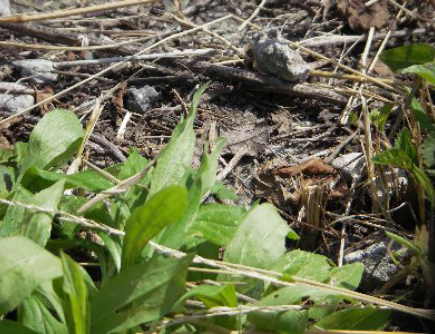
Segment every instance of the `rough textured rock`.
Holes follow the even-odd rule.
[[[295,82],[300,82],[305,80],[308,76],[311,67],[305,62],[297,51],[290,48],[288,44],[281,37],[279,30],[275,29],[266,29],[255,36],[252,45],[252,51],[255,63],[254,64],[260,71],[266,74],[271,75],[284,80]]]
[[[143,114],[147,112],[154,102],[160,98],[160,93],[156,91],[153,87],[147,85],[140,88],[132,88],[127,91],[127,95],[126,104],[127,107],[130,111]]]
[[[35,83],[38,84],[48,83],[57,80],[58,75],[52,71],[56,70],[55,69],[52,61],[43,59],[30,59],[26,60],[18,60],[12,63],[19,68],[19,70],[22,77],[31,77],[30,80]]]
[[[358,262],[364,264],[365,269],[360,286],[364,291],[372,291],[379,288],[388,281],[399,271],[399,267],[392,263],[387,252],[387,245],[390,240],[384,240],[375,244],[374,244],[366,249],[353,252],[345,256],[344,259],[345,263],[351,263]],[[399,244],[393,244],[392,251],[396,251],[402,248]]]
[[[357,152],[345,154],[333,160],[331,164],[333,167],[340,171],[340,172],[347,180],[351,180],[357,176],[361,175],[364,171],[365,159],[362,153]]]
[[[3,108],[9,111],[14,113],[31,106],[35,103],[35,99],[32,95],[24,94],[15,94],[9,93],[6,91],[10,89],[17,90],[23,90],[27,88],[22,85],[10,82],[0,82],[0,86],[5,92],[0,92],[0,108]]]

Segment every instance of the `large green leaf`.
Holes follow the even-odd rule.
[[[193,126],[194,119],[196,114],[196,110],[203,92],[207,89],[208,85],[206,84],[196,91],[193,97],[188,116],[174,129],[171,139],[160,155],[151,181],[150,191],[150,195],[153,195],[162,189],[170,185],[182,184],[183,177],[190,168],[192,160],[194,147],[195,137]]]
[[[383,330],[387,324],[391,312],[392,311],[366,307],[362,309],[346,309],[342,311],[336,312],[324,318],[316,323],[316,327],[319,327],[323,329],[352,330],[369,330],[367,331]]]
[[[272,268],[273,271],[292,276],[292,275],[303,278],[313,280],[319,282],[327,282],[330,277],[330,271],[331,267],[328,262],[328,259],[324,256],[300,250],[294,250],[285,254],[276,262]]]
[[[40,333],[32,330],[28,328],[17,322],[9,320],[1,320],[0,323],[0,333],[15,334],[42,334]]]
[[[94,297],[91,302],[91,319],[92,323],[91,334],[103,334],[125,330],[139,324],[159,319],[171,310],[174,304],[184,293],[187,269],[192,259],[191,255],[181,258],[167,258],[159,256],[153,257],[151,261],[145,264],[141,263],[130,267],[106,283]]]
[[[62,275],[62,269],[60,260],[37,244],[25,237],[19,236],[0,239],[0,316],[16,308],[25,298],[29,297],[33,290],[37,288],[42,283],[53,279]]]
[[[362,278],[362,275],[364,271],[364,265],[361,263],[354,263],[346,265],[339,267],[335,267],[331,269],[330,275],[330,279],[329,284],[335,286],[352,290],[355,290],[358,286]]]
[[[433,46],[426,44],[412,44],[410,45],[404,46],[384,51],[380,56],[380,59],[390,67],[394,71],[398,71],[404,69],[413,65],[419,65],[431,62],[435,59],[435,49]]]
[[[274,264],[286,251],[285,242],[285,238],[292,231],[271,204],[266,203],[254,206],[246,215],[240,224],[234,236],[227,247],[224,256],[224,261],[239,264],[265,269],[271,269]],[[242,280],[246,278],[225,275],[220,275],[221,280],[237,281]],[[250,285],[242,286],[243,290],[248,289]]]
[[[84,134],[82,125],[75,114],[71,111],[64,109],[55,109],[47,114],[40,120],[31,133],[27,147],[27,150],[23,158],[22,164],[21,175],[32,165],[36,167],[45,169],[54,166],[71,157],[80,144]]]
[[[82,334],[90,333],[90,308],[88,298],[88,293],[87,289],[80,266],[76,262],[63,252],[61,252],[61,258],[64,274],[61,285],[58,288],[58,294],[62,296],[62,302],[69,333]]]
[[[22,303],[18,308],[19,322],[31,329],[41,334],[68,334],[67,328],[64,324],[57,320],[44,304],[38,297],[31,296]]]
[[[132,214],[127,222],[125,229],[125,235],[123,244],[122,265],[124,269],[138,262],[139,257],[143,249],[149,241],[167,226],[175,223],[180,220],[186,208],[187,202],[187,192],[185,188],[178,186],[170,186],[158,192],[148,201],[143,205],[137,208]]]
[[[191,233],[196,236],[203,238],[219,246],[227,246],[234,235],[240,222],[246,213],[246,209],[241,206],[234,206],[218,204],[210,204],[201,206],[192,225]]]

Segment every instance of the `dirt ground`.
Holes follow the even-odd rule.
[[[361,0],[271,0],[261,1],[187,0],[163,0],[143,5],[30,22],[23,25],[0,22],[0,40],[7,42],[0,49],[0,81],[23,84],[40,105],[1,125],[0,146],[12,146],[19,141],[26,141],[33,126],[43,114],[54,108],[72,108],[86,124],[97,98],[104,106],[86,151],[90,160],[101,168],[122,161],[133,146],[146,157],[153,158],[167,142],[175,126],[186,112],[193,93],[202,84],[210,80],[210,86],[201,103],[195,125],[197,135],[196,160],[198,164],[204,142],[225,136],[227,143],[221,162],[221,168],[230,163],[234,165],[224,182],[240,197],[235,203],[249,205],[258,200],[274,203],[292,228],[302,235],[301,243],[287,245],[327,255],[334,263],[339,263],[346,255],[385,240],[384,228],[412,236],[416,222],[412,217],[412,194],[401,189],[390,197],[391,219],[387,219],[373,208],[364,170],[346,168],[362,156],[364,145],[362,107],[365,103],[371,111],[399,98],[393,87],[410,78],[395,75],[378,59],[379,51],[412,43],[435,43],[435,1],[406,1],[406,10],[400,9],[394,1],[381,0],[366,8]],[[310,71],[307,77],[281,78],[282,68],[273,74],[255,53],[256,42],[265,31],[272,31],[291,44]],[[39,14],[61,9],[78,8],[109,2],[84,0],[43,1],[11,0],[11,13]],[[59,64],[55,69],[57,79],[40,82],[29,80],[14,62],[26,59],[46,59]],[[386,291],[384,295],[406,295],[405,304],[424,308],[424,287],[418,278],[413,277]],[[92,59],[134,55],[144,49],[143,54],[173,54],[180,51],[204,50],[201,56],[184,55],[178,57],[159,55],[152,59],[113,63],[91,63]],[[134,106],[132,91],[147,86],[152,87],[155,94],[142,109]],[[400,315],[400,319],[393,319],[390,329],[425,331],[424,325]],[[14,113],[1,107],[0,118],[10,117]],[[382,287],[380,283],[364,292],[375,293]],[[397,115],[392,115],[386,127],[392,129]],[[79,60],[89,60],[88,64],[67,64]],[[337,159],[344,156],[349,160],[341,166]],[[65,46],[91,48],[65,50]],[[114,64],[118,65],[101,74],[96,74]],[[314,199],[320,206],[309,206]],[[68,92],[62,92],[74,85],[78,86]],[[279,62],[270,55],[269,62]],[[203,25],[225,17],[211,25]],[[23,44],[40,46],[31,48]],[[105,47],[98,50],[91,46]]]

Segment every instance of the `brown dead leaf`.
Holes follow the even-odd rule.
[[[116,92],[114,98],[113,96],[112,101],[116,107],[116,108],[121,109],[125,108],[124,107],[124,95],[126,94],[127,82],[123,82],[119,87],[119,88]]]
[[[292,126],[292,122],[290,117],[281,112],[279,113],[273,113],[271,116],[272,120],[278,127],[278,133],[281,134],[285,133],[284,134],[289,132]]]
[[[366,0],[338,0],[337,7],[339,11],[342,15],[347,16],[348,22],[351,29],[358,31],[366,31],[373,27],[379,29],[388,24],[390,20],[390,14],[388,10],[388,0],[382,0],[368,7],[365,6]]]
[[[54,92],[52,88],[48,86],[41,90],[36,89],[36,87],[33,87],[35,91],[35,97],[36,103],[38,103],[44,100],[53,96]],[[41,115],[43,115],[48,111],[53,108],[54,108],[54,106],[52,102],[48,102],[40,106],[39,108]],[[57,99],[54,99],[53,101],[61,106],[65,105],[62,102]]]
[[[294,166],[279,167],[272,170],[271,175],[278,175],[281,177],[287,178],[298,175],[303,174],[307,176],[333,175],[335,172],[334,168],[317,158],[313,158],[298,165]]]

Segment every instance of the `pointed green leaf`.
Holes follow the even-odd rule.
[[[139,256],[143,249],[149,241],[168,225],[176,223],[183,216],[187,203],[187,192],[185,188],[178,186],[172,186],[164,189],[155,194],[151,199],[134,211],[128,220],[125,229],[125,235],[123,244],[122,265],[124,269],[138,262]]]
[[[67,328],[64,324],[57,320],[42,301],[37,297],[31,296],[22,303],[18,309],[19,321],[21,323],[27,327],[41,334],[68,334]]]
[[[63,252],[61,252],[61,259],[64,273],[61,286],[58,290],[61,290],[59,294],[63,297],[62,302],[63,306],[69,333],[80,334],[85,334],[90,333],[90,310],[88,298],[88,293],[87,289],[80,266],[76,262]]]
[[[196,113],[196,110],[203,92],[208,88],[208,83],[196,91],[193,97],[188,116],[176,127],[169,142],[160,155],[151,181],[150,192],[150,197],[167,186],[181,184],[186,171],[190,168],[193,155],[195,136],[193,129],[193,124]]]

